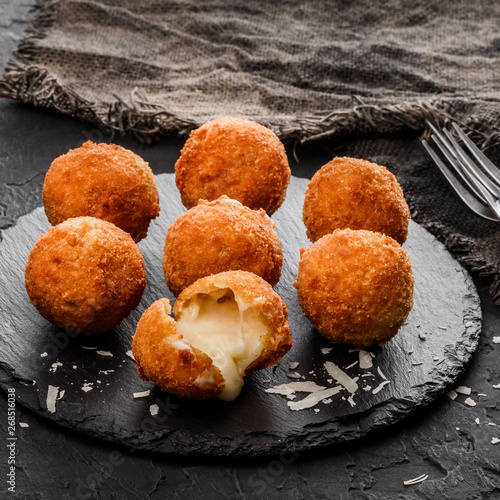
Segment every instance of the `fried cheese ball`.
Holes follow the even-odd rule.
[[[287,306],[267,282],[253,273],[242,271],[229,271],[202,278],[191,285],[180,294],[174,306],[175,320],[170,315],[171,309],[168,299],[159,299],[146,310],[139,321],[132,343],[132,351],[137,363],[138,374],[141,379],[152,381],[164,391],[184,397],[194,398],[199,400],[216,397],[225,401],[232,401],[239,395],[244,383],[244,376],[277,363],[290,348],[292,340],[287,319]]]
[[[96,144],[88,141],[80,147],[60,156],[53,161],[45,177],[42,194],[44,209],[50,224],[56,225],[71,217],[90,216],[109,221],[129,233],[137,243],[147,235],[150,221],[159,215],[159,198],[155,178],[147,162],[132,152],[117,145],[109,144]]]
[[[181,194],[182,202],[187,209],[196,205],[200,199],[212,201],[224,195],[237,200],[252,209],[262,208],[270,215],[280,207],[285,198],[291,174],[284,146],[275,134],[269,129],[250,120],[228,117],[224,117],[206,123],[192,132],[181,151],[181,155],[175,166],[176,174],[176,184]]]
[[[185,288],[204,276],[230,270],[241,270],[253,272],[263,278],[274,286],[280,278],[283,259],[280,242],[275,229],[275,223],[262,209],[255,211],[224,195],[216,200],[210,202],[202,200],[194,207],[184,213],[175,220],[168,229],[164,248],[163,269],[168,288],[177,296]]]
[[[130,235],[109,222],[90,217],[79,217],[69,219],[58,225],[51,228],[39,238],[30,253],[25,271],[25,283],[27,292],[33,304],[42,316],[55,325],[79,333],[90,335],[106,331],[118,325],[138,304],[142,296],[146,283],[145,267],[143,257]]]
[[[303,209],[303,219],[309,239],[313,242],[337,229],[364,229],[384,233],[403,245],[407,237],[410,212],[401,188],[394,175],[384,167],[364,160],[344,157],[336,157],[317,171],[308,184]]]
[[[317,240],[309,249],[301,249],[298,277],[295,283],[298,293],[299,301],[305,316],[309,318],[319,332],[333,343],[347,343],[362,347],[374,344],[382,345],[396,335],[397,331],[404,323],[413,305],[413,289],[414,281],[410,260],[404,249],[394,240],[386,235],[365,230],[346,230],[338,230]]]

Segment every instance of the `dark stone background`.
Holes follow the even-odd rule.
[[[2,438],[0,458],[1,498],[44,499],[98,498],[109,499],[217,498],[246,499],[274,498],[403,499],[500,499],[500,444],[492,445],[491,438],[500,436],[500,391],[491,386],[500,383],[500,345],[493,343],[492,337],[500,335],[500,309],[492,304],[487,291],[487,284],[476,280],[482,302],[484,323],[480,345],[459,385],[469,386],[478,405],[473,408],[466,406],[462,394],[453,402],[445,394],[427,408],[391,429],[345,445],[304,453],[257,459],[210,459],[178,458],[139,452],[93,440],[50,423],[17,405],[17,421],[29,424],[26,428],[17,428],[16,495],[7,491],[7,396],[2,391],[0,403],[0,426]],[[4,99],[0,104],[0,228],[8,228],[20,216],[41,205],[41,191],[44,175],[53,158],[89,139],[110,140],[109,135],[86,124]],[[296,148],[297,162],[291,149],[289,155],[294,175],[308,178],[335,153],[368,155],[377,148],[378,137],[344,143],[318,144]],[[30,16],[33,0],[0,0],[0,68],[4,67]],[[149,162],[155,173],[172,172],[184,140],[168,137],[150,146],[143,145],[131,138],[113,138],[116,142],[135,151]],[[401,145],[421,150],[417,137],[393,137]],[[430,475],[425,482],[414,486],[404,486],[403,481],[424,474]]]

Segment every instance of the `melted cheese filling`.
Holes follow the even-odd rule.
[[[247,367],[261,355],[264,346],[263,339],[267,332],[267,328],[252,307],[243,307],[230,289],[222,289],[206,294],[197,294],[183,308],[182,314],[177,323],[177,331],[195,347],[205,353],[213,360],[213,364],[220,370],[225,381],[225,386],[219,398],[226,401],[232,401],[238,396],[243,386],[243,375]]]

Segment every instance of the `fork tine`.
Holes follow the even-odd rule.
[[[491,181],[477,166],[452,136],[450,132],[445,129],[444,132],[450,142],[453,146],[457,154],[457,157],[460,162],[464,172],[474,185],[479,189],[487,200],[487,196],[484,193],[484,187],[494,196],[498,198],[500,195],[500,188]]]
[[[452,121],[452,125],[463,141],[468,147],[471,152],[475,157],[480,164],[491,177],[495,181],[500,185],[500,169],[497,168],[482,152],[472,141],[458,125],[458,124]]]
[[[422,143],[429,154],[455,191],[466,205],[473,211],[484,218],[494,221],[498,221],[499,219],[492,210],[481,203],[466,189],[459,183],[451,172],[425,140],[422,140]]]
[[[440,150],[457,172],[462,180],[474,193],[480,200],[487,204],[487,201],[480,191],[473,182],[470,181],[453,146],[443,134],[439,131],[429,122],[429,125],[434,132],[432,138]],[[452,176],[451,172],[447,169],[450,175]],[[437,163],[435,159],[433,160]],[[442,169],[441,166],[438,165]]]

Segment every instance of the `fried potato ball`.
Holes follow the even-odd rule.
[[[109,222],[90,217],[79,217],[69,219],[58,225],[51,228],[39,238],[29,255],[25,271],[25,283],[27,292],[33,304],[44,318],[56,325],[82,334],[91,335],[106,331],[118,325],[138,304],[142,296],[146,283],[145,267],[143,257],[130,235]]]
[[[163,390],[176,395],[198,399],[217,398],[230,402],[239,395],[244,383],[244,376],[277,363],[291,347],[292,340],[287,319],[287,308],[283,301],[266,281],[252,273],[244,271],[229,271],[202,278],[191,285],[180,294],[174,306],[175,320],[170,316],[170,305],[167,299],[161,299],[152,304],[144,313],[139,322],[132,343],[132,351],[137,363],[139,377],[144,380],[151,380]]]
[[[253,272],[263,278],[274,286],[280,278],[283,259],[280,242],[275,229],[275,223],[262,209],[255,211],[224,195],[216,200],[210,202],[203,200],[175,220],[168,229],[164,247],[163,268],[167,285],[176,296],[185,288],[204,276],[230,270],[241,270]]]
[[[309,249],[301,249],[298,277],[295,283],[298,293],[299,301],[305,316],[309,318],[319,332],[333,343],[348,343],[361,347],[375,344],[382,345],[396,335],[397,331],[404,323],[413,305],[413,289],[414,281],[410,260],[404,249],[394,240],[386,235],[365,230],[346,230],[338,230],[317,240]]]
[[[403,245],[407,237],[410,212],[401,188],[394,175],[384,167],[364,160],[344,157],[336,157],[317,171],[308,184],[303,209],[303,219],[309,239],[313,242],[337,229],[364,229],[384,233]]]
[[[262,208],[270,215],[276,211],[284,201],[291,174],[284,146],[275,134],[269,129],[250,120],[228,117],[224,117],[206,123],[191,133],[182,150],[181,155],[175,166],[176,174],[176,184],[180,192],[183,204],[187,209],[195,206],[200,199],[212,201],[224,195],[237,200],[252,209]]]
[[[88,216],[96,217],[113,223],[131,235],[136,243],[146,236],[150,221],[159,215],[159,196],[154,176],[148,164],[137,155],[117,145],[109,144],[96,144],[88,141],[80,147],[60,156],[53,161],[45,177],[42,194],[44,209],[50,224],[56,225],[71,217]]]

